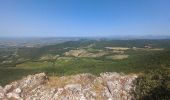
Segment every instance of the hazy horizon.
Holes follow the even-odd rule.
[[[163,37],[170,36],[170,2],[169,0],[162,0],[164,1],[158,0],[56,0],[52,1],[42,0],[0,0],[0,37],[107,37],[111,38],[128,37],[151,37],[149,36],[157,37],[161,36]]]

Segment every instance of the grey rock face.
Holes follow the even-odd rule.
[[[11,100],[9,99],[16,100],[129,100],[133,99],[133,94],[132,96],[131,92],[134,88],[133,86],[133,82],[137,77],[137,75],[125,75],[117,73],[101,73],[99,77],[87,73],[85,74],[81,74],[69,76],[55,77],[49,77],[49,80],[47,77],[45,73],[38,73],[40,74],[30,75],[20,80],[7,85],[4,88],[0,86],[0,100]]]

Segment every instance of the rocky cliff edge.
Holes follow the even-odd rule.
[[[33,75],[30,75],[20,80],[11,83],[3,87],[0,86],[0,100],[129,100],[133,99],[133,94],[132,92],[135,88],[133,84],[133,82],[137,77],[137,75],[133,74],[126,75],[118,73],[112,72],[105,72],[107,73],[102,73],[98,76],[93,75],[88,73],[68,76],[56,77],[58,76],[52,77],[47,77],[46,73],[41,73]]]

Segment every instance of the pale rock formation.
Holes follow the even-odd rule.
[[[109,72],[111,73],[101,73],[98,77],[91,74],[85,73],[87,74],[80,74],[68,76],[57,77],[50,77],[48,78],[45,73],[41,73],[33,75],[30,75],[22,79],[7,85],[4,87],[0,87],[0,100],[129,100],[133,99],[133,95],[132,92],[134,88],[133,81],[138,77],[135,74],[127,75],[117,73],[113,73]]]

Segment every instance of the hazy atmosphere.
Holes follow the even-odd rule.
[[[165,36],[170,35],[170,2],[169,0],[53,0],[49,2],[48,0],[1,0],[0,5],[0,37],[85,37],[89,37],[93,36],[96,37],[101,36],[108,37],[113,36],[111,37],[118,36],[141,36],[154,35],[158,36],[162,35]]]
[[[0,100],[170,100],[170,0],[0,0]]]

